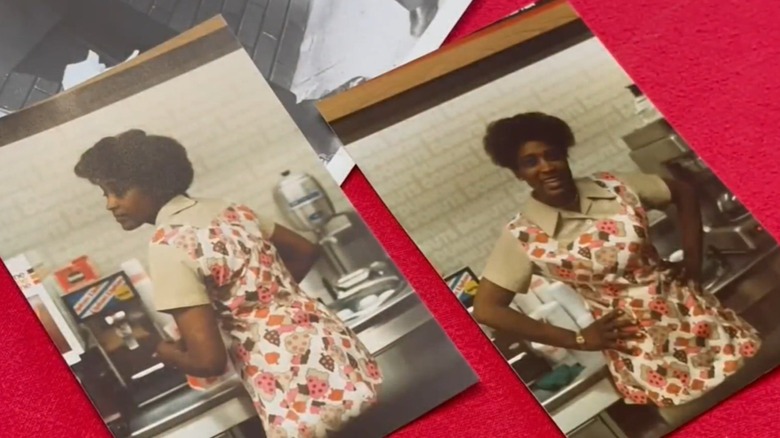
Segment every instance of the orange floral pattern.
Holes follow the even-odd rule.
[[[352,330],[322,304],[306,295],[295,282],[279,256],[275,247],[261,231],[257,216],[247,207],[236,205],[229,208],[206,229],[197,229],[191,226],[171,225],[160,227],[154,234],[153,243],[170,245],[186,251],[199,266],[199,273],[209,287],[213,304],[219,316],[221,327],[233,342],[229,347],[231,359],[252,399],[268,436],[277,438],[322,437],[375,403],[382,378],[378,364]]]
[[[590,230],[568,245],[563,245],[519,214],[508,224],[508,228],[527,252],[544,277],[568,284],[581,294],[594,317],[598,318],[614,309],[620,309],[639,323],[644,338],[626,342],[633,355],[610,350],[604,352],[617,389],[629,404],[679,405],[694,399],[716,386],[742,367],[745,358],[753,357],[762,344],[756,330],[731,310],[723,307],[712,294],[693,290],[670,280],[666,272],[659,268],[659,257],[648,237],[649,227],[646,212],[636,194],[614,176],[605,173],[592,177],[597,184],[614,192],[621,212],[613,217],[596,221]]]

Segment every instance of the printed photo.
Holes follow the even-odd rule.
[[[372,3],[335,1],[290,0],[0,0],[0,115],[20,109],[85,80],[198,24],[217,15],[222,15],[320,157],[340,184],[354,165],[313,105],[314,101],[349,88],[438,49],[472,0],[384,0]]]
[[[478,379],[322,165],[224,21],[216,17],[76,87],[0,119],[0,163],[3,167],[3,210],[0,255],[54,343],[115,437],[382,437],[412,421],[476,383]]]
[[[520,36],[534,19],[548,15],[548,28],[538,36],[476,60],[465,67],[451,69],[433,82],[411,84],[403,98],[404,109],[390,99],[369,115],[356,113],[350,117],[362,121],[360,131],[334,125],[335,131],[352,140],[345,146],[381,198],[499,350],[564,433],[572,437],[661,437],[691,420],[780,364],[780,324],[775,314],[780,307],[780,254],[777,243],[678,133],[580,20],[555,25],[562,1],[512,24],[483,32],[482,48],[502,44],[504,32]],[[478,275],[473,299],[463,299],[464,266]],[[414,71],[391,72],[396,82],[415,81]],[[435,55],[414,65],[424,71],[438,64]],[[459,50],[472,54],[468,44],[450,49],[449,57]],[[393,122],[381,119],[384,110]]]

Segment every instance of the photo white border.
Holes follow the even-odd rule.
[[[39,298],[50,315],[70,347],[70,351],[63,353],[62,355],[68,365],[71,366],[79,362],[84,351],[83,347],[75,334],[68,325],[43,284],[39,283],[30,287],[24,288],[17,284],[26,299],[33,297]],[[13,277],[21,273],[25,273],[33,267],[28,259],[23,255],[19,255],[2,261]]]

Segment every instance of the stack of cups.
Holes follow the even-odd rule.
[[[558,302],[576,323],[579,328],[584,328],[591,324],[594,320],[584,301],[579,294],[568,286],[560,282],[556,282],[541,290],[539,294],[545,302]]]
[[[527,293],[517,294],[513,299],[513,304],[517,306],[522,312],[528,315],[532,314],[544,304],[533,291],[528,291]]]
[[[596,321],[586,306],[585,302],[579,294],[568,286],[559,282],[555,282],[543,290],[542,294],[560,304],[565,310],[574,322],[574,327],[566,326],[566,328],[577,331],[586,328]],[[603,365],[605,362],[604,356],[601,352],[581,351],[572,351],[571,354],[576,357],[579,363],[586,367]]]
[[[551,302],[542,305],[529,315],[532,318],[538,320],[545,320],[552,325],[570,329],[575,324],[563,310],[558,303]],[[542,355],[554,365],[566,364],[571,365],[577,362],[577,358],[572,356],[569,351],[563,348],[546,345],[534,342],[530,346]]]

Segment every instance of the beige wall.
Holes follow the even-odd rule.
[[[272,190],[282,171],[307,172],[319,179],[339,209],[352,208],[311,150],[309,145],[243,51],[238,51],[186,74],[78,119],[0,149],[0,228],[0,257],[8,257],[31,250],[37,251],[49,267],[57,267],[81,255],[87,254],[104,274],[119,270],[119,264],[132,257],[145,261],[150,227],[125,233],[105,210],[100,190],[75,177],[72,170],[80,154],[101,137],[134,128],[175,137],[187,148],[195,167],[195,183],[190,193],[194,196],[221,197],[248,204],[259,212],[284,223],[272,200]]]
[[[526,111],[542,111],[561,117],[571,124],[579,143],[570,153],[575,174],[581,175],[600,170],[627,171],[637,170],[620,138],[642,124],[633,112],[633,99],[626,87],[631,81],[597,39],[591,39],[348,146],[348,150],[389,208],[441,275],[446,275],[466,265],[480,273],[502,225],[508,221],[528,195],[526,188],[509,173],[494,166],[483,152],[481,140],[486,124],[495,119]]]

